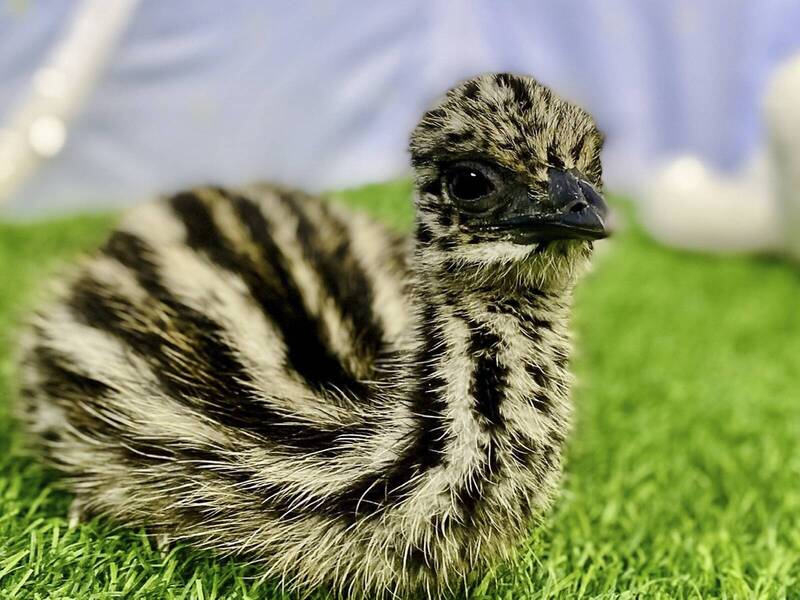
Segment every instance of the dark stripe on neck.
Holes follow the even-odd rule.
[[[394,463],[383,470],[364,475],[347,488],[332,496],[327,504],[320,509],[326,513],[349,520],[380,515],[387,508],[396,506],[413,493],[415,482],[424,474],[443,463],[448,436],[445,412],[446,404],[443,393],[446,382],[436,371],[446,347],[446,340],[437,319],[431,299],[427,297],[419,332],[423,345],[419,353],[415,356],[410,379],[412,387],[409,400],[414,422],[414,427]]]
[[[474,469],[470,478],[454,490],[455,503],[459,510],[460,525],[468,527],[474,527],[481,517],[482,507],[486,501],[491,488],[501,479],[503,466],[499,456],[500,446],[493,436],[484,449],[484,456],[480,465]]]
[[[540,388],[537,392],[532,395],[530,401],[534,408],[543,413],[548,414],[551,409],[552,402],[547,389],[551,378],[548,372],[541,365],[531,362],[525,364],[525,368],[527,373]]]
[[[488,430],[502,426],[501,408],[507,386],[508,368],[498,362],[497,356],[501,341],[498,335],[489,329],[487,325],[477,323],[473,321],[467,321],[470,330],[469,353],[475,360],[475,364],[470,391],[475,403],[474,407],[477,414],[481,417],[480,421],[482,426]]]
[[[540,444],[528,438],[514,445],[511,449],[510,456],[519,468],[527,470],[533,474],[537,485],[542,485],[546,475],[560,469],[560,455],[563,442],[550,437],[548,442]]]
[[[175,213],[184,224],[187,232],[187,246],[202,253],[220,267],[240,276],[266,316],[280,329],[287,352],[288,366],[316,390],[341,390],[359,397],[366,396],[366,388],[350,374],[326,344],[321,323],[307,311],[302,294],[290,272],[287,259],[271,234],[271,228],[258,207],[248,200],[237,196],[229,198],[237,213],[261,252],[262,260],[257,264],[233,248],[217,227],[207,206],[196,195],[186,193],[174,197],[169,201]]]
[[[350,322],[354,339],[354,349],[359,361],[369,374],[374,361],[384,344],[384,332],[373,311],[374,295],[372,284],[353,252],[350,241],[350,234],[346,226],[330,212],[325,202],[284,192],[279,196],[297,219],[297,236],[305,259],[319,275],[325,293],[333,299],[345,320]],[[254,205],[247,200],[239,198],[234,203],[243,222],[251,229],[257,225],[252,219]],[[317,202],[325,221],[318,227],[309,217],[302,204],[310,201]]]
[[[459,511],[460,525],[473,526],[480,517],[481,507],[485,502],[488,489],[500,478],[502,466],[499,455],[500,449],[496,435],[506,429],[501,413],[508,383],[508,367],[499,363],[497,355],[500,348],[501,340],[486,324],[480,323],[461,315],[470,329],[469,353],[475,360],[470,389],[470,393],[474,401],[473,408],[480,426],[489,436],[488,443],[482,448],[484,455],[482,461],[473,471],[471,476],[453,491]]]

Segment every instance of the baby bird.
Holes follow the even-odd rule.
[[[529,77],[489,73],[461,83],[424,115],[411,135],[410,150],[416,185],[415,233],[408,240],[360,214],[292,190],[271,186],[195,189],[132,210],[97,253],[58,281],[52,300],[33,318],[22,343],[20,414],[87,513],[106,516],[165,538],[257,561],[265,574],[306,590],[321,584],[348,595],[442,593],[479,567],[507,554],[525,537],[531,520],[549,505],[558,481],[562,448],[570,423],[568,319],[574,283],[591,256],[592,240],[606,236],[600,157],[602,137],[590,116]]]

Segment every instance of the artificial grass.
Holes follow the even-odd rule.
[[[632,226],[621,232],[578,291],[575,321],[579,350],[573,365],[581,382],[576,390],[577,424],[570,442],[563,492],[544,529],[534,531],[515,564],[502,566],[473,585],[470,598],[779,598],[800,596],[800,286],[797,268],[766,259],[705,257],[661,249]],[[56,488],[58,478],[22,451],[21,436],[9,415],[8,400],[11,393],[10,334],[15,317],[29,307],[32,288],[53,266],[98,243],[112,222],[110,217],[82,217],[30,225],[0,225],[0,598],[285,598],[274,583],[256,581],[257,570],[179,546],[163,556],[141,531],[124,530],[103,519],[68,531],[65,515],[71,497]],[[410,222],[407,183],[367,187],[340,196],[406,228]]]

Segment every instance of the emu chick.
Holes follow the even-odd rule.
[[[86,511],[223,554],[240,554],[263,565],[264,573],[306,589],[320,584],[365,595],[443,591],[489,560],[507,555],[524,536],[532,519],[549,505],[559,478],[561,450],[570,422],[568,318],[573,285],[591,255],[592,241],[605,235],[600,158],[602,138],[590,116],[530,78],[498,73],[460,83],[423,117],[411,136],[410,151],[416,179],[416,223],[412,239],[405,239],[364,216],[293,190],[264,185],[238,189],[200,188],[142,206],[129,213],[100,250],[57,282],[52,300],[33,318],[22,343],[20,415]]]

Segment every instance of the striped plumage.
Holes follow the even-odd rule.
[[[127,215],[100,251],[58,281],[52,300],[34,318],[22,344],[20,414],[69,483],[83,509],[163,536],[259,561],[265,573],[305,588],[323,583],[343,592],[446,590],[488,559],[507,554],[550,500],[559,478],[561,449],[570,422],[567,321],[573,283],[590,254],[591,241],[554,238],[522,243],[505,229],[474,229],[441,180],[454,160],[492,161],[494,173],[522,184],[532,202],[547,195],[548,167],[583,174],[599,188],[601,138],[590,117],[527,77],[485,75],[461,84],[425,115],[412,136],[411,152],[418,183],[416,234],[408,241],[364,216],[291,190],[261,185],[233,190],[205,187],[139,207]]]

